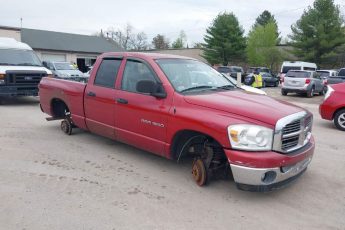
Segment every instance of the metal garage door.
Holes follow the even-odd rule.
[[[42,60],[45,61],[62,61],[62,62],[66,61],[66,55],[62,54],[48,54],[42,53]]]

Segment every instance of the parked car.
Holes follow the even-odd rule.
[[[338,76],[332,76],[327,79],[327,84],[336,84],[345,82],[345,68],[341,68],[337,75]]]
[[[279,78],[277,76],[273,75],[270,73],[262,72],[261,74],[263,82],[263,87],[272,86],[277,87],[279,84]]]
[[[328,86],[328,90],[326,94],[323,102],[319,107],[319,112],[322,118],[328,120],[333,120],[336,127],[340,130],[345,131],[345,83],[339,83],[339,84]]]
[[[236,66],[219,66],[218,68],[217,66],[217,71],[221,73],[223,73],[235,79],[237,79],[237,73],[241,73],[241,82],[243,82],[244,78],[245,75],[242,67]]]
[[[307,71],[293,70],[289,70],[283,79],[281,93],[285,96],[289,93],[297,93],[301,94],[302,93],[307,95],[307,97],[313,97],[317,92],[319,95],[323,95],[327,90],[327,87],[324,82],[322,78],[321,80],[320,74],[314,71]]]
[[[81,82],[87,82],[88,78],[87,76],[86,76],[80,71],[67,62],[61,62],[47,61],[43,61],[43,65],[45,66],[52,71],[55,78],[57,78],[67,80],[71,80]]]
[[[317,69],[317,65],[314,63],[299,61],[284,61],[282,64],[280,74],[280,82],[283,82],[283,80],[287,72],[291,70],[301,70],[312,71],[316,71]]]
[[[242,84],[239,86],[237,86],[237,82],[234,78],[227,76],[229,75],[223,74],[224,76],[228,78],[228,79],[233,85],[242,89],[245,91],[252,93],[260,94],[262,95],[266,95],[268,94],[264,91],[260,89],[249,86]]]
[[[62,119],[61,128],[66,134],[72,134],[72,127],[78,127],[137,147],[164,157],[178,161],[187,156],[193,158],[192,173],[195,182],[200,186],[204,185],[215,176],[229,174],[230,169],[238,189],[254,191],[268,191],[279,188],[296,179],[306,171],[314,153],[315,143],[311,133],[312,127],[312,114],[303,108],[279,101],[264,95],[250,94],[233,86],[223,75],[200,61],[186,57],[164,54],[125,52],[115,52],[98,56],[88,83],[84,84],[77,82],[54,79],[44,80],[40,83],[40,102],[42,110],[52,117],[47,120]]]
[[[40,60],[30,46],[24,43],[19,42],[14,39],[10,38],[6,38],[0,37],[0,96],[38,96],[38,85],[40,81],[43,77],[52,77],[52,72],[43,66]]]
[[[259,73],[272,73],[270,69],[266,67],[249,67],[247,70],[247,76],[248,74]]]

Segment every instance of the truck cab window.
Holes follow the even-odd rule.
[[[136,87],[137,83],[142,80],[150,80],[156,82],[156,80],[153,74],[149,68],[148,66],[141,62],[133,60],[127,60],[122,80],[121,87],[122,90],[133,92],[137,92]]]
[[[101,64],[96,74],[95,80],[94,83],[96,85],[105,87],[110,88],[114,88],[117,75],[122,60],[118,59],[104,59]]]

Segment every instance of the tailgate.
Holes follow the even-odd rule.
[[[306,78],[301,78],[289,77],[285,76],[284,80],[284,84],[285,86],[294,87],[304,87]]]

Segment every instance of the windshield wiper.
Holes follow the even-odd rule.
[[[179,92],[182,92],[180,93],[193,90],[202,89],[208,89],[215,88],[213,86],[201,85],[202,86],[197,86],[185,89]]]
[[[11,66],[16,64],[6,63],[0,63],[0,65],[8,65]]]
[[[226,85],[222,86],[216,88],[219,89],[223,89],[227,90],[235,88],[237,86],[235,86],[231,84],[232,85],[228,84],[230,85]]]

